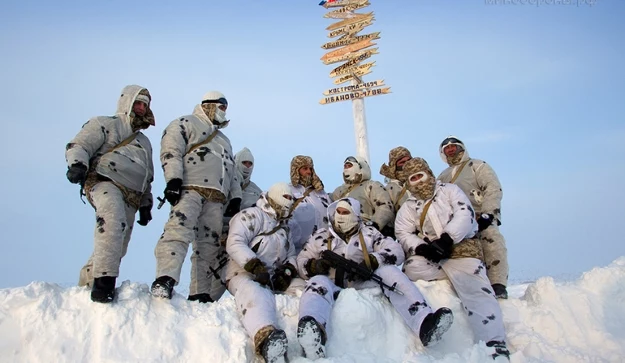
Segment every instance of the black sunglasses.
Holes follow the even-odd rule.
[[[446,138],[441,144],[441,146],[444,146],[451,143],[458,144],[462,144],[462,142],[456,138]]]
[[[228,106],[228,103],[226,99],[226,98],[223,98],[223,97],[216,100],[206,100],[202,101],[202,104],[211,103],[216,103]]]

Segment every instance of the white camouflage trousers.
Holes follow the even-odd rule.
[[[241,315],[243,324],[250,337],[253,339],[261,328],[268,326],[272,326],[278,328],[278,324],[276,312],[276,302],[274,293],[268,288],[262,286],[252,279],[252,275],[246,272],[241,272],[232,278],[228,284],[228,290],[234,297],[237,310]]]
[[[404,295],[398,294],[383,288],[384,293],[407,324],[418,336],[421,324],[427,315],[433,311],[427,303],[415,284],[400,270],[395,266],[386,265],[377,269],[374,273],[381,277],[385,283],[391,286],[395,285]],[[330,317],[332,308],[335,302],[335,297],[341,289],[326,275],[316,275],[309,280],[301,297],[299,311],[299,318],[311,316],[321,325],[326,327]],[[352,286],[356,289],[368,288],[378,286],[374,281],[366,281]]]
[[[227,255],[224,248],[220,245],[219,240],[222,230],[223,204],[207,201],[196,192],[191,190],[184,190],[178,203],[171,208],[169,219],[165,225],[164,232],[156,245],[155,252],[157,264],[157,277],[168,276],[174,279],[177,285],[180,280],[181,269],[190,244],[192,245],[191,265],[191,281],[188,295],[207,293],[216,302],[222,295],[225,290],[225,286],[220,277],[225,274],[225,268],[221,269],[218,268],[221,259],[226,259]]]
[[[477,341],[481,340],[487,342],[494,340],[505,341],[505,333],[501,309],[492,290],[490,281],[486,275],[484,263],[478,259],[472,258],[463,258],[442,260],[440,264],[431,262],[421,256],[412,256],[405,261],[403,269],[406,275],[413,281],[422,280],[430,281],[448,279],[457,293],[465,310]]]
[[[481,243],[483,249],[487,270],[487,274],[491,284],[501,284],[507,287],[509,268],[508,263],[506,242],[502,234],[500,233],[499,228],[496,224],[492,224],[477,235]]]
[[[93,279],[105,276],[119,276],[119,269],[121,260],[126,253],[132,232],[136,209],[128,205],[124,200],[121,191],[111,182],[102,181],[96,184],[90,191],[91,201],[95,209],[96,217],[96,223],[94,235],[94,246],[93,253],[80,271],[78,286],[92,286]]]

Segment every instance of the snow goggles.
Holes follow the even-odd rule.
[[[216,100],[206,100],[202,101],[202,104],[211,103],[216,103],[228,106],[228,103],[226,99],[226,98],[223,98],[223,97]]]
[[[442,147],[443,147],[449,144],[462,144],[462,143],[459,139],[451,137],[452,138],[447,138],[442,141],[441,146]]]

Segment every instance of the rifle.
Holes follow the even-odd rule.
[[[383,282],[382,278],[366,267],[359,264],[354,261],[345,258],[329,250],[324,250],[321,255],[322,259],[329,261],[338,270],[343,270],[348,273],[362,277],[365,280],[372,280],[380,285],[381,288],[385,288],[398,294],[404,296],[403,292],[396,288],[396,283],[391,286]],[[341,276],[344,273],[337,273],[337,276]]]
[[[210,278],[210,277],[215,276],[216,278],[220,278],[218,274],[219,271],[224,268],[229,261],[229,257],[226,253],[224,255],[219,262],[218,266],[214,269],[211,267],[209,267],[210,271],[207,276]]]

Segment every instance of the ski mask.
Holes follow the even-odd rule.
[[[202,107],[209,118],[213,123],[221,128],[225,127],[229,121],[226,118],[226,110],[222,109],[223,108],[227,109],[228,105],[227,99],[225,97],[221,92],[217,91],[208,91],[204,96],[201,103]]]
[[[251,152],[248,148],[244,147],[243,149],[236,153],[235,158],[235,163],[237,168],[242,175],[245,183],[249,182],[254,168],[254,158]],[[246,161],[252,162],[252,166],[248,167],[242,163]]]
[[[426,200],[433,197],[436,184],[436,180],[434,175],[426,161],[424,159],[416,157],[416,158],[411,159],[404,164],[404,171],[408,176],[407,181],[407,188],[410,193],[421,200]]]
[[[336,232],[341,235],[348,237],[354,234],[358,230],[360,222],[359,216],[355,213],[351,203],[347,198],[341,200],[337,203],[334,215],[334,219],[333,226]],[[339,208],[343,208],[349,211],[349,214],[340,214],[338,211]]]
[[[346,184],[354,184],[359,183],[362,179],[362,168],[360,164],[356,158],[350,156],[345,160],[344,164],[348,163],[352,165],[351,167],[343,169],[343,179]]]
[[[277,215],[278,219],[283,219],[288,216],[290,209],[294,202],[294,197],[289,186],[285,183],[279,182],[270,187],[267,193],[267,198],[270,205],[275,211]]]

